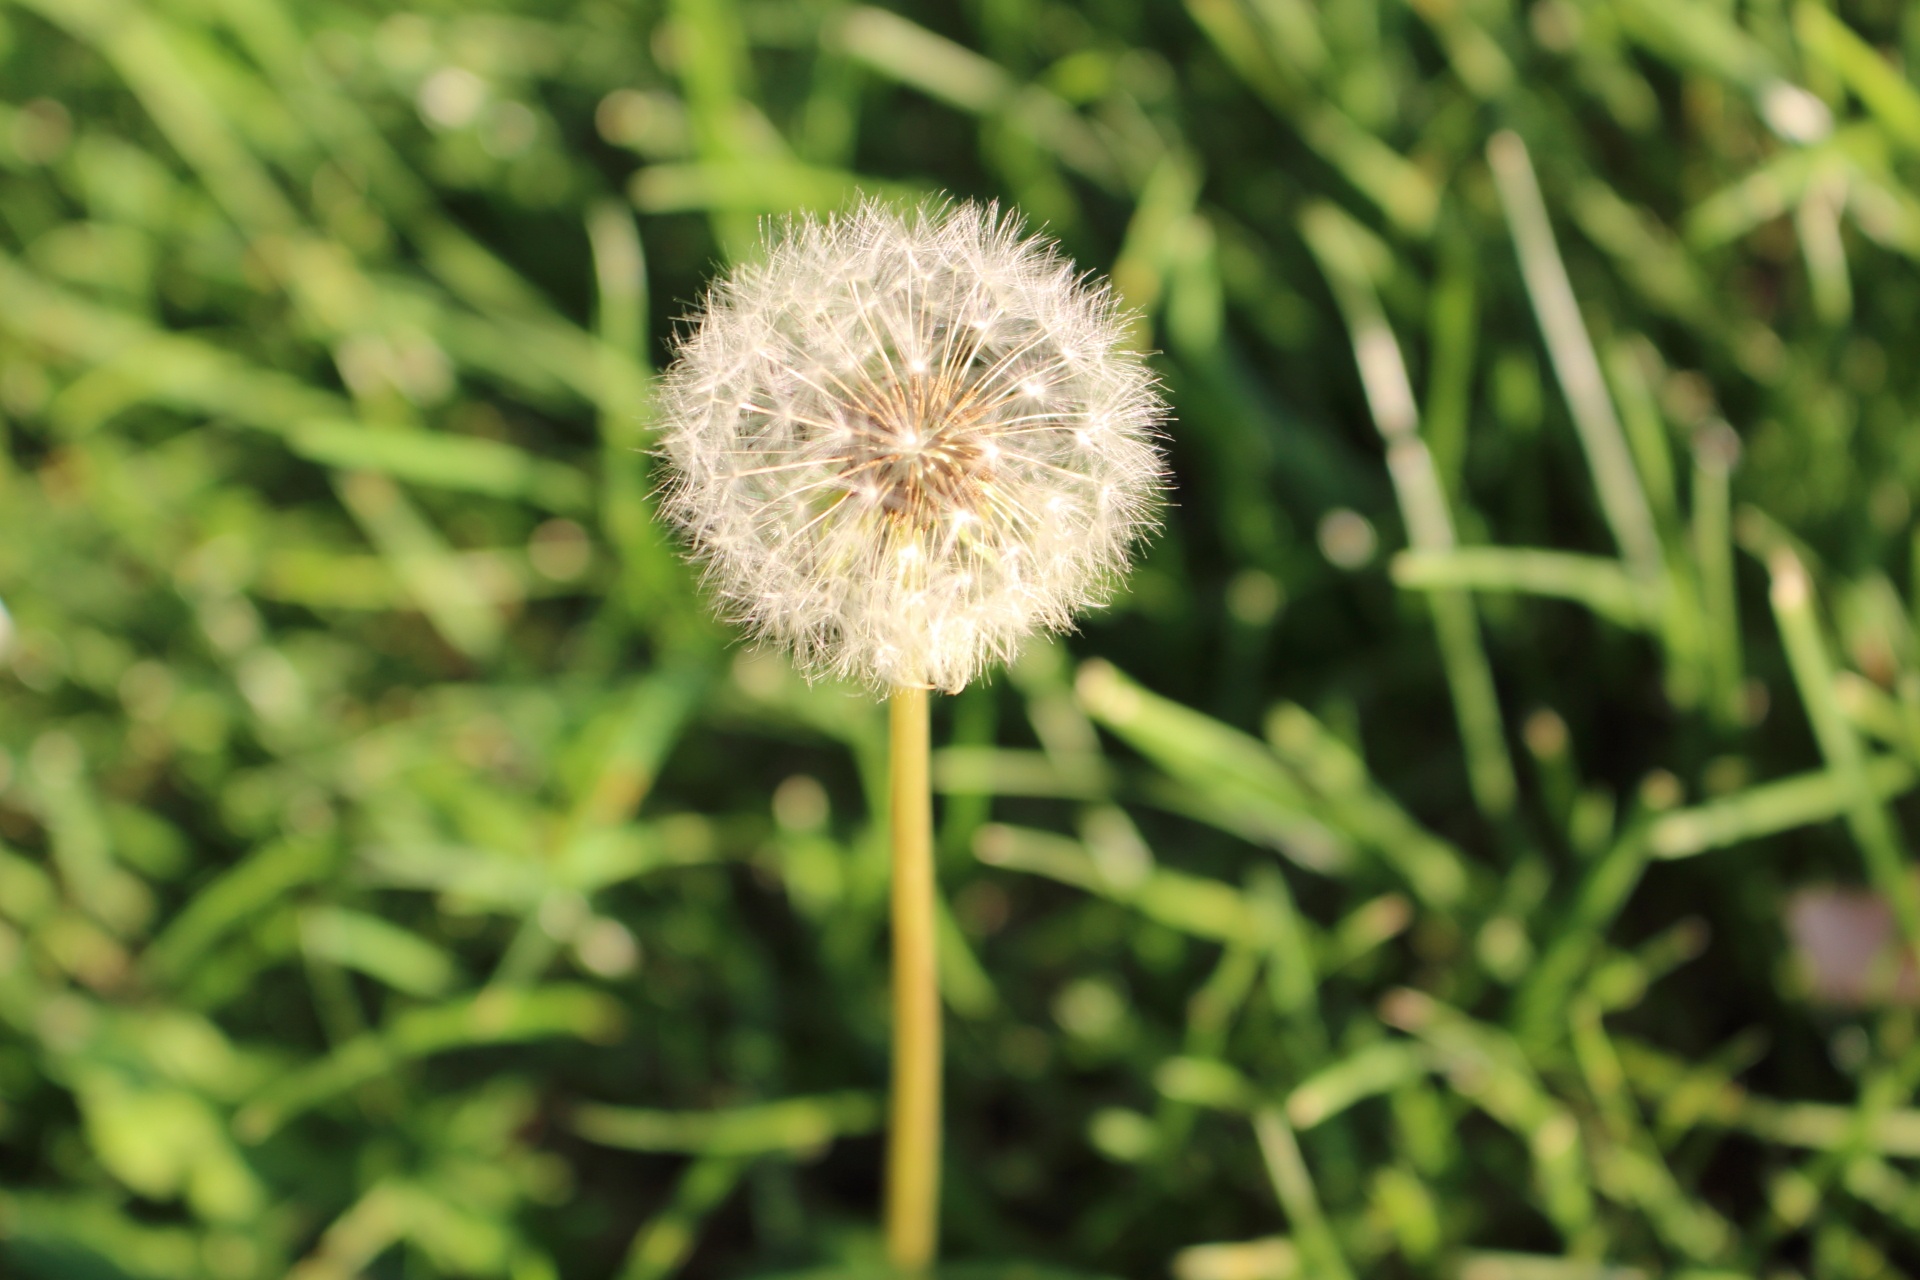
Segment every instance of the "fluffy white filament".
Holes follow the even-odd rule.
[[[764,260],[738,269],[716,284],[664,383],[664,452],[674,467],[665,509],[687,532],[729,614],[792,652],[803,672],[839,674],[877,686],[959,689],[1037,630],[1065,630],[1078,610],[1100,603],[1126,566],[1133,542],[1150,526],[1162,468],[1153,440],[1165,410],[1150,373],[1126,344],[1126,321],[1107,288],[1090,285],[1048,242],[1026,236],[1015,219],[967,202],[900,213],[870,202],[841,217],[787,222],[772,234]]]

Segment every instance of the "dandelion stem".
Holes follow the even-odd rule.
[[[891,762],[893,1009],[894,1056],[886,1173],[885,1226],[888,1260],[900,1275],[914,1275],[929,1272],[937,1247],[941,1121],[941,1013],[936,962],[935,895],[929,774],[928,693],[923,689],[896,689],[890,698]]]

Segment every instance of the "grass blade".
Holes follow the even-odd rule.
[[[1816,615],[1810,579],[1799,557],[1784,543],[1774,549],[1767,564],[1773,580],[1770,598],[1794,678],[1821,750],[1846,799],[1845,818],[1865,858],[1870,879],[1891,904],[1909,946],[1920,954],[1920,886],[1910,874],[1910,860],[1894,822],[1875,792],[1863,747],[1834,694],[1834,672]]]
[[[1408,551],[1395,556],[1390,569],[1397,586],[1426,591],[1490,591],[1550,597],[1572,601],[1623,627],[1643,630],[1654,624],[1660,604],[1657,595],[1623,571],[1615,561],[1587,555],[1530,549],[1468,547],[1442,551]]]
[[[1419,436],[1416,404],[1401,352],[1375,297],[1361,247],[1349,219],[1329,205],[1314,205],[1302,216],[1301,229],[1332,289],[1348,328],[1367,403],[1388,451],[1388,466],[1411,543],[1417,552],[1453,551],[1456,540],[1445,492],[1428,449]],[[1468,763],[1469,780],[1482,813],[1499,818],[1511,811],[1517,789],[1490,669],[1470,596],[1456,590],[1436,592],[1432,602],[1438,638]]]
[[[1635,577],[1651,583],[1663,582],[1664,571],[1658,535],[1649,505],[1559,251],[1525,145],[1514,132],[1501,132],[1489,143],[1488,153],[1527,289],[1589,462],[1604,513],[1623,556]]]

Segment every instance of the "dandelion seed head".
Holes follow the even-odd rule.
[[[716,284],[664,381],[662,451],[673,468],[664,509],[685,531],[727,613],[792,652],[803,673],[840,675],[876,686],[959,689],[1034,633],[1066,630],[1079,610],[1101,603],[1126,568],[1133,546],[1153,525],[1163,468],[1154,440],[1166,409],[1142,360],[1126,349],[1126,319],[1108,289],[1084,279],[1056,250],[992,206],[958,203],[900,212],[869,202],[842,216],[785,222],[770,234],[764,260],[738,268]]]

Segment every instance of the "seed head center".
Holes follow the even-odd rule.
[[[983,486],[991,480],[991,466],[983,447],[988,432],[984,425],[925,378],[915,376],[876,401],[853,407],[856,424],[851,444],[838,464],[849,489],[867,495],[888,518],[917,532],[929,529],[956,511],[972,512],[982,504]]]

